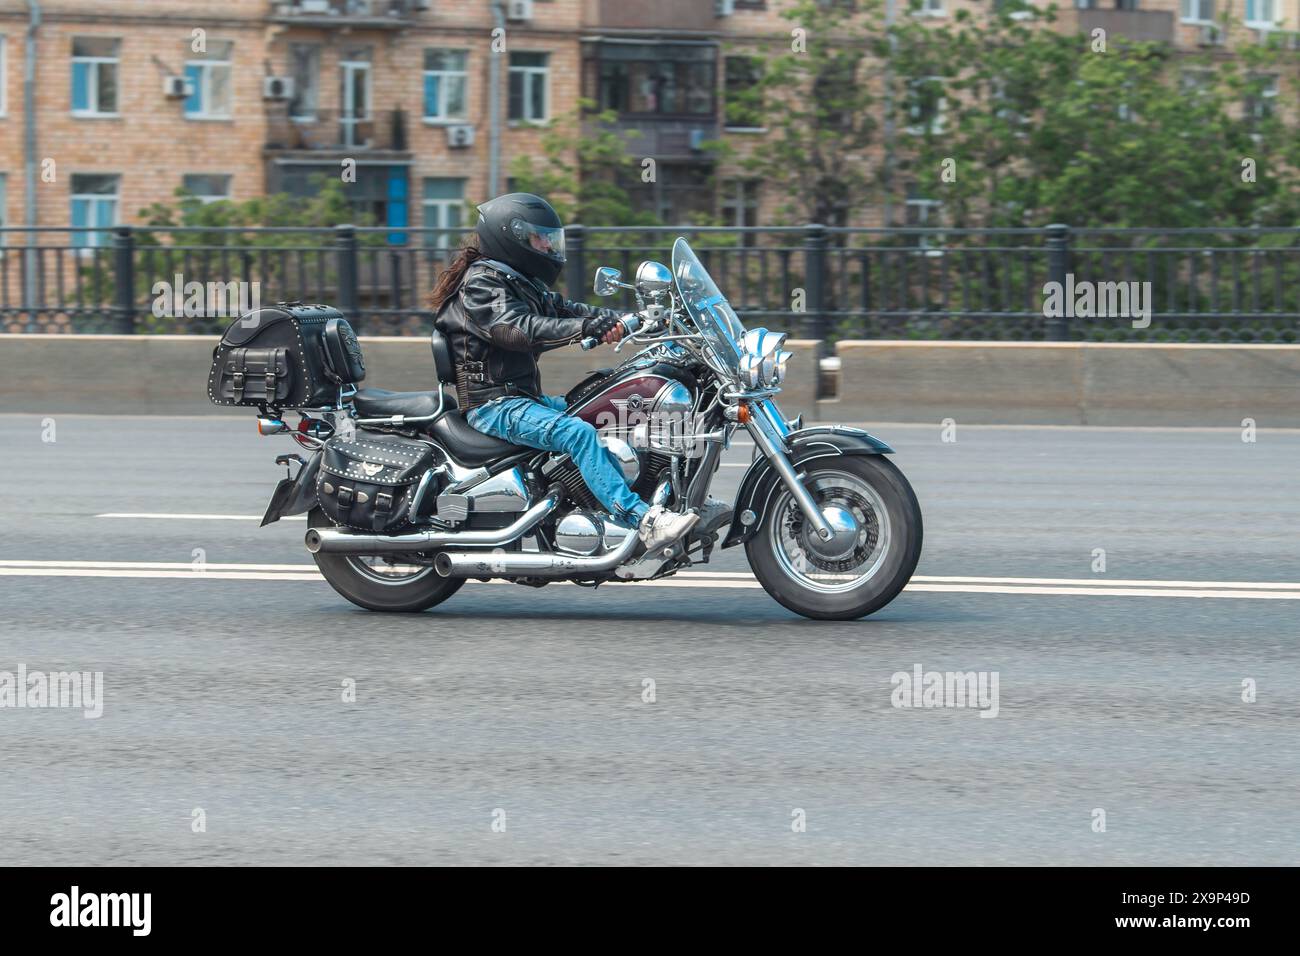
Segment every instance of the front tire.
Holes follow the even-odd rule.
[[[779,484],[756,532],[746,543],[746,554],[757,579],[774,599],[797,614],[820,620],[851,620],[873,613],[888,604],[908,583],[920,558],[923,532],[920,508],[910,484],[895,465],[879,455],[821,458],[807,468],[804,482],[824,513],[833,516],[836,533],[829,543],[819,540],[787,488]]]
[[[401,565],[361,556],[316,553],[312,556],[322,574],[333,589],[352,603],[368,610],[392,612],[419,612],[439,604],[454,594],[464,583],[464,578],[443,578],[430,565]],[[308,513],[309,528],[333,527],[319,507]]]

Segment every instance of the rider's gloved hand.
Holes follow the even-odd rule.
[[[595,338],[604,344],[614,344],[621,340],[624,330],[620,316],[612,312],[605,312],[588,318],[584,321],[583,332],[584,336]]]

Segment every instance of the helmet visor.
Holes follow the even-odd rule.
[[[526,247],[559,263],[565,263],[565,240],[563,227],[544,227],[535,225],[519,218],[514,218],[509,225],[509,230],[514,239]]]

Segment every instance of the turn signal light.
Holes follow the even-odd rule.
[[[737,407],[736,421],[740,424],[747,424],[751,418],[751,414],[749,406],[745,403],[741,403]]]
[[[260,435],[266,437],[284,433],[289,430],[287,425],[283,421],[276,419],[258,417],[257,422],[257,427]]]

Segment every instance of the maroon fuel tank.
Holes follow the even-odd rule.
[[[569,412],[603,430],[625,431],[652,417],[671,414],[681,416],[692,413],[697,393],[697,384],[693,375],[680,367],[666,363],[638,364],[591,376],[568,394]]]

